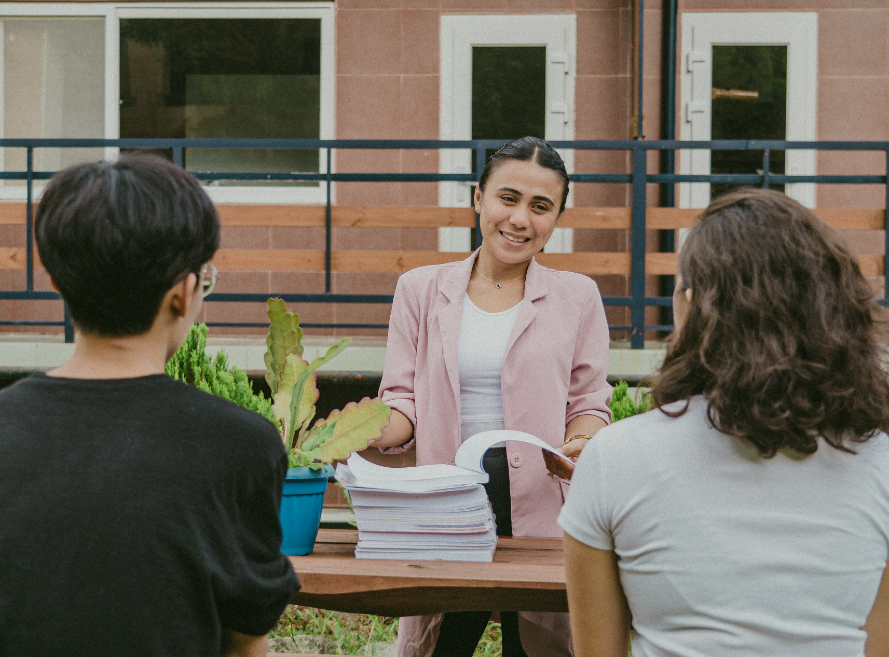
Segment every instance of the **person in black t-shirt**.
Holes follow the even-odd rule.
[[[0,655],[265,656],[268,633],[300,584],[288,560],[280,551],[279,503],[286,464],[285,450],[272,424],[254,413],[166,377],[163,367],[183,341],[216,277],[210,261],[219,244],[219,221],[212,203],[192,175],[157,157],[126,156],[117,161],[77,166],[60,173],[46,187],[34,225],[40,259],[69,307],[77,332],[73,357],[57,369],[22,380],[0,394]]]

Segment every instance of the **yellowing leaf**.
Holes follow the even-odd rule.
[[[269,298],[268,303],[269,308],[267,314],[270,321],[269,331],[266,338],[267,350],[264,356],[264,360],[267,370],[265,378],[273,395],[277,393],[288,356],[294,353],[302,355],[303,349],[301,342],[303,335],[303,331],[299,324],[299,316],[288,311],[283,300],[276,298]]]
[[[299,404],[295,404],[293,397],[296,384],[311,366],[297,354],[293,352],[287,358],[279,380],[278,390],[273,396],[272,411],[281,430],[282,438],[288,451],[293,443],[294,433],[315,415],[315,403],[319,397],[315,375],[310,373],[305,379],[301,388],[302,392]]]
[[[352,402],[346,405],[342,411],[334,410],[327,418],[316,423],[312,431],[335,424],[332,436],[319,447],[314,455],[316,459],[326,463],[346,458],[354,451],[364,449],[370,441],[380,436],[384,427],[388,425],[391,411],[385,403],[378,399],[363,398],[359,403]]]

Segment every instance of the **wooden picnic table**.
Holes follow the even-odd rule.
[[[339,611],[395,617],[454,611],[568,611],[561,539],[499,538],[493,562],[483,563],[444,561],[418,561],[355,559],[354,551],[358,538],[358,530],[320,529],[314,551],[311,555],[289,557],[302,583],[302,587],[292,600],[293,604]]]

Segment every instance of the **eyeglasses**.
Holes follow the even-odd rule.
[[[212,262],[206,262],[197,273],[198,281],[198,289],[200,289],[202,298],[210,294],[214,288],[218,277],[218,272],[215,266]],[[194,272],[188,272],[174,281],[173,286],[184,280],[189,274]]]
[[[207,262],[202,267],[198,276],[198,283],[202,298],[205,297],[211,293],[215,286],[218,278],[218,271],[212,262]]]

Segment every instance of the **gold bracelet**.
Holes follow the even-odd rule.
[[[563,445],[566,445],[572,441],[579,439],[584,439],[589,440],[593,437],[591,435],[583,434],[575,434],[564,441]]]

